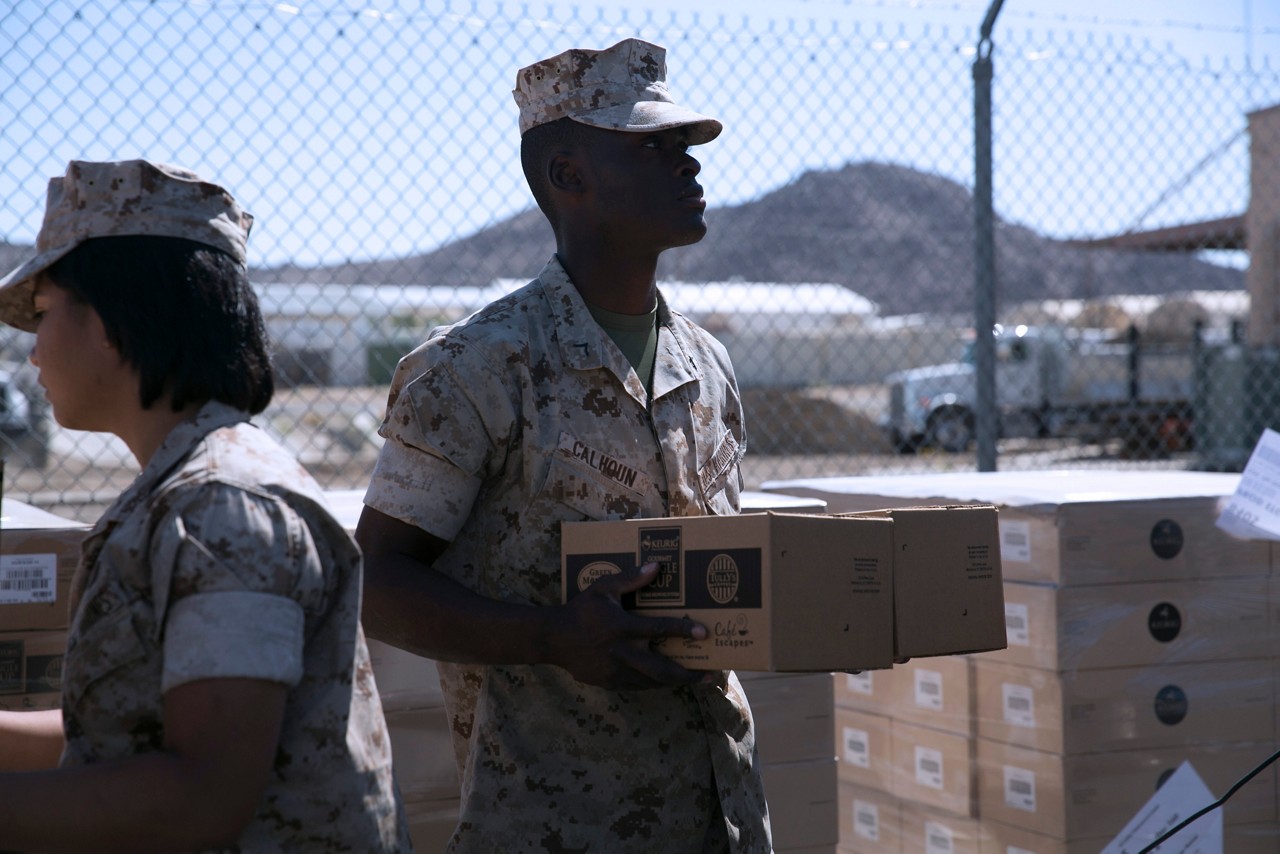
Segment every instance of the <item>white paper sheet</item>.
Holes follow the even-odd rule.
[[[1183,762],[1101,854],[1136,854],[1164,833],[1216,799],[1188,761]],[[1152,854],[1223,854],[1223,825],[1221,809],[1215,809],[1176,834],[1158,848]]]
[[[1231,535],[1245,539],[1280,540],[1280,433],[1266,429],[1253,450],[1234,493],[1229,497],[1216,522],[1217,526]]]

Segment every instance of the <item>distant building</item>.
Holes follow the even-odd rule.
[[[383,284],[373,285],[268,284],[256,286],[273,346],[277,372],[286,383],[302,385],[351,386],[386,383],[398,358],[423,340],[433,327],[458,320],[527,283],[522,279],[500,279],[483,288]],[[739,365],[739,376],[745,384],[792,384],[802,382],[795,370],[803,368],[802,351],[829,349],[827,338],[836,333],[846,334],[875,319],[877,308],[873,302],[839,285],[732,282],[695,283],[663,282],[658,287],[672,306],[722,339]]]

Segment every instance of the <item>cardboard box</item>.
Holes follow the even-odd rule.
[[[62,686],[62,671],[67,635],[65,630],[53,631],[15,632],[0,633],[0,699],[11,706],[40,708],[57,707],[57,702],[50,706],[43,700],[35,699],[45,694],[59,699]]]
[[[1115,836],[1147,801],[1153,792],[1184,761],[1190,761],[1215,796],[1220,796],[1274,752],[1274,743],[1230,743],[1064,756],[978,738],[977,742],[978,808],[982,818],[1036,832],[1061,841]],[[1256,824],[1276,821],[1276,770],[1274,765],[1264,769],[1222,806],[1225,824]]]
[[[1268,595],[1274,578],[1224,578],[1212,581],[1172,581],[1059,588],[1018,582],[1005,582],[1004,591],[1008,649],[984,654],[981,659],[1059,671],[1275,656],[1280,638],[1280,598]]]
[[[833,673],[834,704],[838,707],[889,715],[893,713],[893,707],[898,702],[897,683],[901,678],[901,667],[895,667],[873,670],[865,670],[854,673]]]
[[[837,708],[835,714],[838,769],[839,779],[864,788],[894,795],[893,780],[894,775],[891,719],[877,714]]]
[[[970,737],[976,734],[975,723],[973,679],[973,660],[966,656],[919,658],[894,667],[895,678],[891,681],[895,697],[888,713],[896,720]]]
[[[980,841],[980,854],[1053,854],[1086,854],[1085,850],[1073,851],[1067,843],[1033,831],[1007,825],[984,818]],[[1097,854],[1104,849],[1110,840],[1097,840],[1097,844],[1088,849],[1087,854]]]
[[[397,781],[405,801],[437,801],[459,798],[461,787],[448,720],[444,708],[429,708],[391,711],[385,714]]]
[[[371,664],[384,711],[432,708],[443,708],[444,702],[436,661],[432,660],[379,641],[366,639]]]
[[[456,798],[414,801],[406,798],[404,804],[409,831],[414,850],[418,852],[440,852],[445,850],[459,819],[460,809],[460,800]]]
[[[91,528],[9,498],[0,502],[0,631],[62,630],[70,626],[69,602],[70,584],[79,561],[81,543]]]
[[[763,765],[815,761],[830,761],[835,758],[833,686],[831,677],[825,673],[778,674],[745,674],[739,675],[754,718],[759,759]]]
[[[1038,833],[988,820],[982,822],[982,841],[981,854],[1097,854],[1112,842],[1112,837],[1097,837],[1066,842]],[[1267,823],[1248,825],[1229,825],[1224,828],[1223,851],[1227,854],[1273,854],[1280,849],[1280,824]],[[1186,831],[1194,832],[1194,826]]]
[[[926,854],[980,854],[981,836],[981,826],[978,820],[951,815],[905,800],[902,802],[901,819],[902,851]]]
[[[1233,494],[1240,475],[1202,472],[1146,471],[1136,478],[1131,471],[1079,471],[948,472],[898,476],[817,478],[764,483],[764,490],[824,499],[831,514],[933,503],[988,503],[999,507],[1000,547],[1004,579],[1057,584],[1063,586],[1238,577],[1267,577],[1271,567],[1270,543],[1235,539],[1215,526],[1219,502]]]
[[[857,786],[842,780],[839,784],[839,850],[848,854],[898,854],[901,850],[901,810],[899,800],[893,796],[876,790]]]
[[[1276,732],[1275,674],[1268,660],[1243,660],[1057,673],[988,661],[975,661],[977,694],[977,730],[980,737],[1065,755],[1195,744],[1213,744],[1225,739],[1266,742],[1274,739]]]
[[[894,720],[891,725],[893,761],[892,792],[905,803],[912,802],[936,809],[949,815],[965,818],[976,816],[976,779],[973,754],[974,740],[968,737]],[[906,831],[906,817],[904,811],[904,835]]]
[[[707,516],[570,523],[562,525],[562,595],[565,602],[602,574],[629,571],[653,559],[661,565],[658,577],[651,585],[624,598],[624,606],[647,615],[690,618],[706,626],[710,635],[702,640],[671,638],[660,644],[660,651],[689,668],[770,671],[842,671],[891,666],[893,655],[892,521],[886,518],[845,518],[769,513],[732,516]]]
[[[825,845],[834,846],[839,836],[836,763],[834,759],[820,761],[765,765],[761,769],[775,849],[794,849]]]
[[[1002,649],[1007,646],[997,512],[993,506],[939,506],[882,510],[860,515],[883,516],[893,519],[894,563],[895,659],[901,659]]]

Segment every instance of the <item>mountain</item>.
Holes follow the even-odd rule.
[[[968,311],[973,308],[974,274],[973,198],[969,190],[949,179],[890,164],[861,162],[833,171],[812,172],[754,202],[708,212],[709,234],[700,243],[669,255],[662,273],[691,280],[718,280],[741,274],[760,281],[839,283],[877,302],[883,315],[925,311]],[[1041,236],[1029,229],[998,220],[995,237],[998,301],[1001,306],[1030,300],[1080,298],[1117,294],[1159,294],[1196,289],[1227,290],[1244,288],[1243,274],[1183,254],[1086,250]]]
[[[829,171],[812,171],[750,203],[707,210],[708,234],[699,244],[665,252],[660,264],[659,277],[692,281],[732,280],[839,283],[878,303],[882,314],[971,310],[973,305],[973,199],[969,190],[952,180],[897,165],[864,162]],[[998,303],[1006,305],[1028,300],[1082,298],[1118,294],[1162,294],[1190,290],[1242,290],[1244,274],[1181,254],[1086,250],[1046,238],[1025,227],[998,220],[996,234]],[[552,233],[541,214],[534,208],[422,256],[308,269],[289,267],[255,271],[255,281],[450,284],[482,286],[497,278],[533,278],[554,248]]]
[[[949,179],[897,165],[864,161],[834,170],[805,172],[794,181],[751,202],[707,210],[708,234],[700,243],[664,253],[659,270],[660,278],[703,281],[739,279],[791,283],[831,282],[843,285],[878,303],[881,314],[972,311],[973,303],[973,198],[968,189]],[[998,220],[996,233],[998,304],[1004,306],[1029,300],[1082,298],[1119,294],[1165,294],[1190,290],[1243,290],[1243,272],[1210,264],[1184,254],[1087,250],[1041,236],[1025,227]],[[424,255],[308,268],[287,266],[253,270],[255,282],[291,282],[483,286],[498,278],[533,278],[554,249],[552,232],[540,212],[533,208]],[[0,242],[0,260],[14,253],[13,267],[31,250]]]

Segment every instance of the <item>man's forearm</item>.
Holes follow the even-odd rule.
[[[477,594],[457,582],[408,557],[381,557],[374,572],[366,571],[362,620],[367,636],[434,660],[473,664],[527,664],[548,663],[548,635],[555,630],[555,615],[559,609],[500,602]]]

